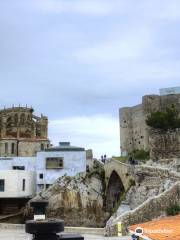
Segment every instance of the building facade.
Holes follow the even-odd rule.
[[[0,188],[0,198],[20,198],[33,196],[38,191],[51,185],[60,177],[64,175],[73,176],[78,173],[86,171],[86,153],[84,148],[82,148],[71,146],[69,142],[62,142],[56,147],[52,147],[48,138],[48,118],[42,115],[39,117],[35,115],[33,108],[23,107],[13,107],[11,108],[0,110]]]
[[[34,196],[36,192],[36,176],[34,171],[29,171],[11,170],[0,170],[0,198],[30,198]]]
[[[20,186],[22,182],[20,178],[16,178],[16,175],[13,175],[13,173],[19,172],[21,176],[32,176],[32,172],[34,174],[32,179],[32,184],[34,187],[35,191],[34,193],[47,188],[51,185],[60,177],[64,175],[70,176],[74,176],[79,173],[86,171],[86,153],[84,148],[81,148],[72,146],[68,143],[60,142],[59,146],[50,148],[43,151],[39,151],[35,157],[0,157],[0,181],[3,180],[7,182],[11,179],[11,183],[13,184],[15,183]],[[19,187],[15,190],[19,191]],[[34,180],[34,176],[35,174],[35,182]],[[25,191],[24,194],[28,194]],[[5,178],[7,175],[7,180]],[[19,183],[16,182],[19,181]]]
[[[37,190],[39,190],[43,188],[45,188],[51,185],[60,177],[64,175],[70,176],[74,176],[79,173],[86,172],[86,153],[84,148],[71,146],[69,142],[61,142],[60,141],[59,146],[50,148],[45,150],[45,151],[38,152],[37,157],[36,163],[37,183]]]
[[[135,150],[140,150],[142,149],[146,151],[150,151],[149,139],[150,133],[149,128],[146,123],[147,116],[152,112],[159,111],[163,111],[172,106],[176,108],[180,114],[180,94],[169,94],[167,95],[161,95],[163,96],[155,95],[147,95],[142,97],[142,103],[136,106],[130,107],[124,107],[119,110],[120,136],[120,145],[121,155],[125,156]]]
[[[33,108],[23,107],[11,107],[13,108],[4,109],[0,111],[0,156],[3,157],[27,156],[27,157],[31,156],[35,156],[37,151],[45,149],[49,147],[48,132],[48,118],[42,115],[39,117],[34,114]]]

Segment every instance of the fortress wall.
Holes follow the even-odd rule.
[[[156,95],[145,95],[147,96],[143,96],[142,99],[142,104],[144,115],[146,115],[146,117],[149,113],[160,110],[160,96]]]
[[[121,154],[123,155],[127,155],[127,152],[132,151],[134,147],[133,144],[133,134],[132,119],[132,115],[131,108],[127,107],[123,108],[122,107],[119,111],[120,121],[120,134],[121,150]]]
[[[147,116],[152,112],[157,111],[162,111],[166,110],[166,108],[174,106],[178,110],[180,115],[180,94],[173,95],[167,95],[163,96],[155,95],[147,95],[142,97],[142,104],[136,106],[123,108],[120,109],[120,135],[121,147],[122,153],[129,153],[137,149],[141,150],[142,149],[147,151],[151,149],[151,155],[154,159],[154,154],[160,157],[173,157],[172,150],[174,147],[174,157],[180,156],[179,146],[180,142],[177,134],[167,134],[167,136],[162,133],[158,138],[154,133],[150,132],[150,128],[147,126],[146,121]],[[169,150],[170,154],[168,156],[167,153]],[[164,149],[167,148],[167,151]]]
[[[175,94],[177,95],[169,95],[161,96],[160,98],[161,106],[161,110],[166,110],[166,108],[169,108],[173,106],[179,111],[180,114],[180,94]]]
[[[141,104],[136,106],[127,108],[121,108],[119,114],[120,112],[120,133],[121,149],[122,153],[129,153],[136,149],[142,149],[147,150],[148,148],[148,140],[147,127],[145,121],[145,117],[142,105]]]
[[[151,159],[155,160],[160,159],[170,159],[179,157],[180,159],[180,130],[176,129],[178,130],[166,132],[158,131],[151,131],[150,138],[149,136],[150,150],[150,155]]]
[[[145,119],[143,111],[142,105],[138,105],[132,108],[132,123],[133,141],[134,149],[146,149],[146,144],[147,146],[145,139],[146,131],[145,127],[146,129]]]

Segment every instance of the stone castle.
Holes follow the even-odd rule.
[[[120,118],[120,139],[121,145],[120,147],[122,156],[126,156],[129,152],[130,153],[134,150],[140,150],[142,149],[146,151],[150,151],[151,157],[155,158],[156,153],[160,155],[160,157],[164,158],[169,157],[166,153],[170,155],[174,154],[176,155],[171,157],[180,156],[180,136],[179,131],[173,132],[174,133],[163,134],[159,132],[156,134],[147,126],[146,121],[148,115],[152,112],[157,111],[161,111],[166,110],[166,108],[174,106],[180,114],[180,94],[170,94],[168,95],[147,95],[142,97],[142,103],[136,106],[130,107],[124,107],[119,110]],[[173,142],[173,145],[168,143]]]
[[[39,117],[34,115],[34,111],[32,107],[28,108],[29,107],[14,107],[0,110],[0,157],[12,157],[19,156],[24,157],[29,156],[35,156],[36,152],[40,150],[44,150],[44,149],[49,147],[48,132],[48,118],[42,115]]]

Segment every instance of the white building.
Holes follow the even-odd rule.
[[[78,173],[86,171],[86,153],[84,148],[82,148],[71,146],[69,142],[60,142],[59,146],[47,149],[43,151],[38,152],[36,157],[11,157],[13,158],[6,157],[0,158],[0,187],[4,185],[4,192],[0,190],[0,197],[29,197],[35,194],[35,192],[41,189],[46,188],[51,185],[60,177],[64,175],[70,176],[74,176]],[[23,187],[22,183],[25,184],[25,190],[22,191]],[[12,184],[17,186],[12,190]]]
[[[170,88],[163,88],[159,90],[161,97],[163,95],[176,94],[180,94],[180,87],[174,87]]]
[[[31,171],[10,170],[1,170],[0,173],[0,198],[30,198],[34,196],[36,187],[36,177],[35,172]]]
[[[84,148],[82,148],[71,146],[69,142],[60,142],[59,146],[47,149],[43,151],[37,153],[36,167],[37,177],[37,184],[39,188],[53,184],[55,180],[64,175],[70,176],[74,176],[78,173],[87,171],[86,170],[86,153]]]

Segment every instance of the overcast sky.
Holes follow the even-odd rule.
[[[0,107],[21,104],[32,105],[37,113],[42,113],[49,117],[49,137],[55,145],[60,141],[71,141],[73,145],[82,146],[93,149],[96,156],[106,153],[110,156],[119,154],[119,136],[118,107],[135,105],[141,102],[141,96],[147,94],[158,93],[159,88],[176,86],[180,85],[180,1],[170,0],[74,0],[0,0]]]

